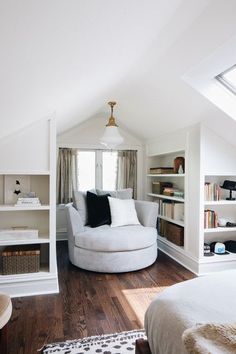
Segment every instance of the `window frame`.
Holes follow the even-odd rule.
[[[236,64],[232,66],[226,70],[215,77],[216,81],[217,80],[226,88],[232,93],[235,95],[236,95],[236,86],[232,85],[224,76],[226,74],[231,71],[236,69]]]

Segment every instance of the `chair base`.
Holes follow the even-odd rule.
[[[98,252],[80,248],[75,246],[72,255],[70,253],[70,260],[74,265],[83,269],[97,272],[106,273],[120,273],[133,271],[142,269],[147,267],[154,263],[157,257],[157,242],[151,246],[146,248],[132,251],[112,252],[104,252],[98,251]]]

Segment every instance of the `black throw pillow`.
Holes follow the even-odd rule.
[[[88,224],[92,227],[96,227],[101,226],[107,224],[111,224],[111,219],[110,208],[109,204],[108,197],[111,194],[101,195],[99,196],[95,194],[88,191],[87,192],[87,202],[88,220]]]

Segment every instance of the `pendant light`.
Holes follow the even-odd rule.
[[[107,124],[103,135],[100,140],[101,144],[105,145],[107,147],[112,149],[121,144],[123,141],[124,140],[122,136],[120,135],[117,124],[116,125],[115,119],[113,115],[113,108],[116,104],[116,102],[112,101],[107,103],[110,106],[111,110],[111,115]]]

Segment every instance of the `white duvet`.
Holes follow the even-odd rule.
[[[201,277],[174,285],[164,291],[156,297],[150,305],[145,316],[145,327],[152,354],[186,354],[181,338],[184,331],[198,323],[202,324],[211,322],[218,323],[229,323],[236,322],[236,270],[231,270],[217,273],[212,275]]]

